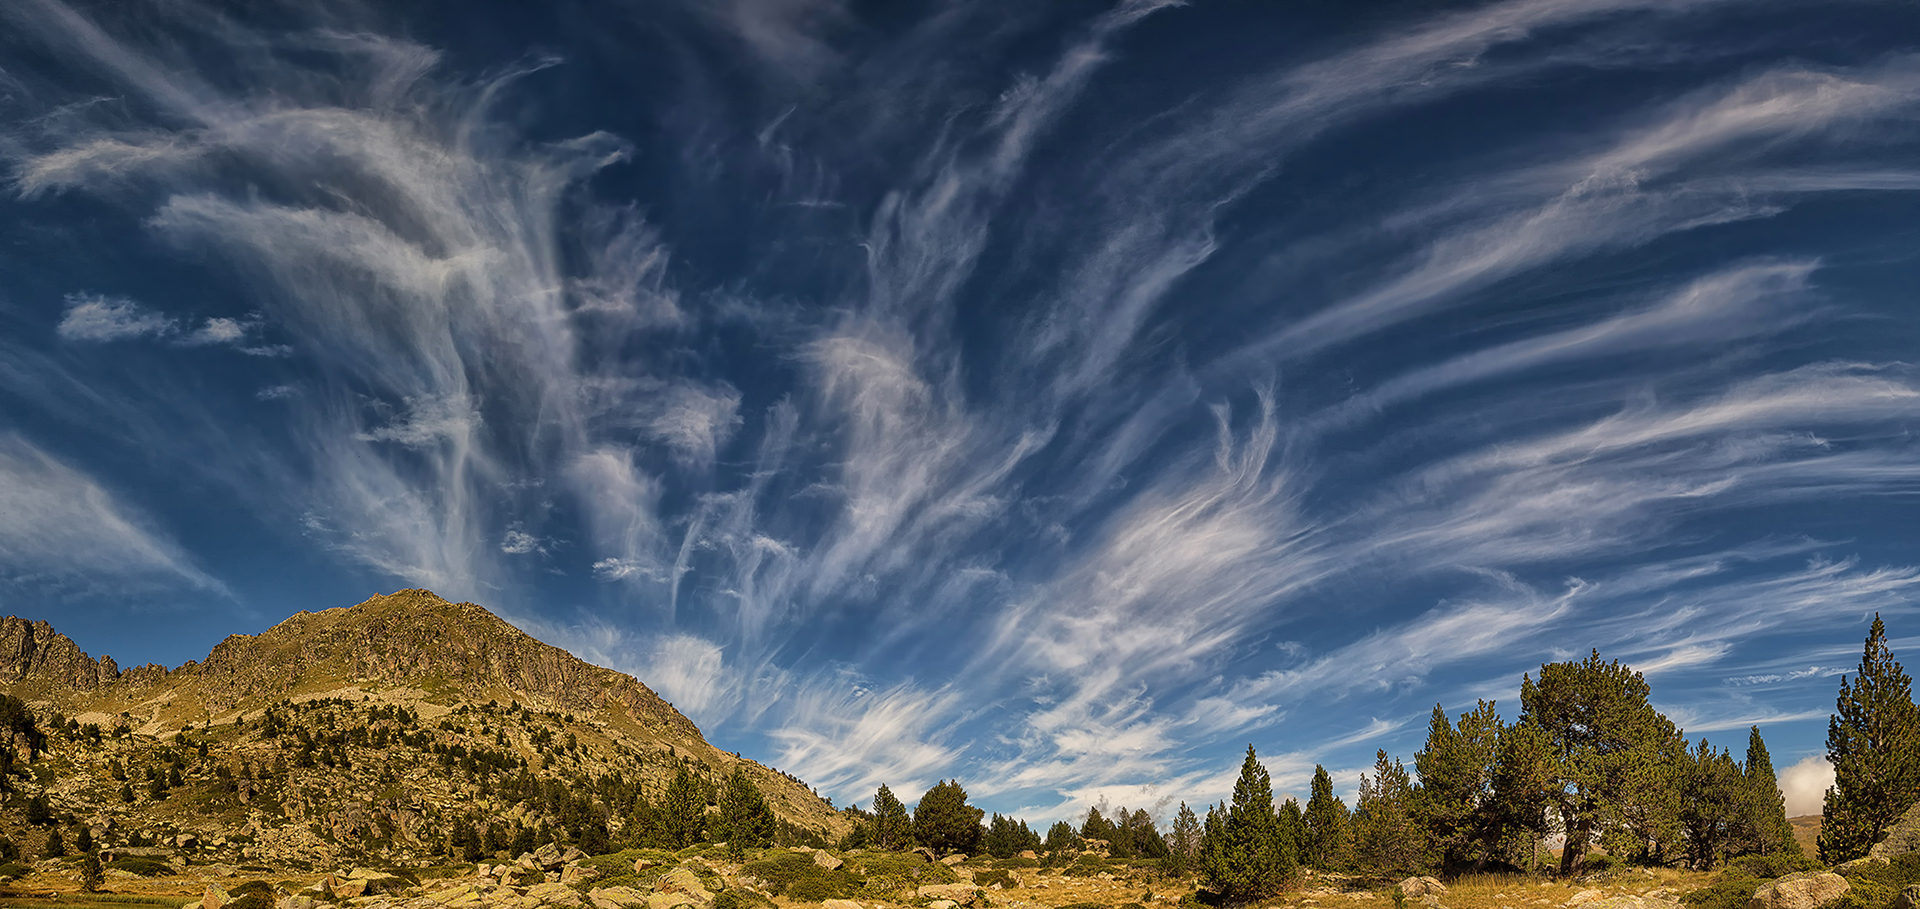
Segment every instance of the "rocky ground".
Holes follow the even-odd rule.
[[[109,871],[108,899],[153,898],[192,909],[465,909],[496,906],[508,909],[841,909],[1062,909],[1151,909],[1155,906],[1195,906],[1194,882],[1170,879],[1144,868],[1125,866],[1089,873],[1087,867],[1008,867],[1022,863],[950,857],[942,863],[887,855],[885,862],[920,861],[925,870],[906,878],[880,871],[875,854],[794,848],[731,856],[724,847],[592,857],[548,846],[515,861],[409,871],[348,868],[329,874],[283,878],[224,865],[193,865],[151,879]],[[1663,869],[1560,882],[1515,875],[1467,876],[1446,884],[1432,878],[1408,878],[1397,883],[1408,909],[1681,909],[1680,895],[1711,880],[1711,875]],[[1263,905],[1296,909],[1396,909],[1395,883],[1310,873],[1297,888]],[[811,900],[784,893],[781,883],[760,877],[782,860],[784,852],[819,869],[823,880],[866,881],[840,896]],[[68,862],[41,862],[32,874],[12,885],[5,896],[82,899],[76,869]],[[1802,909],[1786,901],[1767,909]]]

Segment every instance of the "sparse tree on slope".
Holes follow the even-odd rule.
[[[1198,818],[1186,803],[1182,802],[1171,827],[1167,842],[1169,849],[1168,860],[1162,864],[1169,875],[1176,877],[1184,876],[1193,868],[1201,843],[1202,832]]]
[[[1835,782],[1826,794],[1819,843],[1819,861],[1831,865],[1861,857],[1914,802],[1920,791],[1920,720],[1911,697],[1911,681],[1886,645],[1884,624],[1876,614],[1867,637],[1859,670],[1851,683],[1842,677],[1835,715],[1830,719],[1827,756],[1835,771]]]
[[[1231,902],[1263,898],[1278,893],[1295,868],[1294,844],[1284,839],[1273,803],[1270,776],[1249,745],[1233,795],[1231,806],[1209,814],[1202,860],[1204,874],[1210,887]]]
[[[1321,870],[1337,870],[1346,867],[1350,860],[1350,813],[1346,805],[1334,795],[1330,776],[1323,766],[1317,764],[1310,788],[1310,796],[1304,812],[1304,862],[1312,867]]]
[[[913,846],[912,824],[903,804],[894,796],[886,785],[882,784],[877,791],[873,802],[872,841],[876,848],[892,851],[905,851]]]
[[[713,835],[738,849],[761,848],[772,845],[777,821],[762,793],[746,774],[742,766],[736,765],[720,795],[718,813],[713,822]]]
[[[658,820],[661,838],[675,850],[705,840],[705,785],[683,765],[677,769],[676,774],[658,806]]]

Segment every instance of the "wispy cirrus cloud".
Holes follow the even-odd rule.
[[[227,587],[204,571],[178,542],[153,526],[153,520],[87,474],[12,433],[0,435],[0,574],[10,585],[45,592],[111,593],[157,586],[191,589],[227,595]]]

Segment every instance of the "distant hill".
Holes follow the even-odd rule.
[[[540,642],[478,605],[448,602],[426,590],[404,590],[350,607],[299,613],[258,635],[227,637],[205,659],[172,669],[150,664],[122,670],[111,658],[94,659],[45,622],[0,618],[0,690],[26,701],[53,725],[46,757],[34,765],[33,781],[14,781],[29,794],[47,794],[55,810],[114,843],[171,843],[187,835],[231,861],[326,862],[432,855],[464,821],[500,838],[525,828],[560,837],[628,833],[682,766],[712,784],[742,766],[763,791],[791,840],[837,839],[852,823],[798,779],[711,746],[696,726],[641,682]],[[18,827],[6,832],[28,848],[45,833]]]
[[[1792,827],[1795,840],[1800,843],[1805,854],[1811,857],[1818,855],[1817,842],[1822,820],[1821,815],[1808,815],[1789,818],[1789,822]]]

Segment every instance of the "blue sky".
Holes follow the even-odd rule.
[[[642,0],[538,4],[12,0],[0,16],[0,609],[53,622],[95,654],[178,665],[232,633],[410,585],[485,604],[541,638],[646,680],[725,746],[796,773],[842,804],[958,776],[979,805],[1044,819],[1105,803],[1150,808],[1222,798],[1250,741],[1287,791],[1302,792],[1317,761],[1349,792],[1378,747],[1411,759],[1436,702],[1454,714],[1490,697],[1512,718],[1522,672],[1596,648],[1647,673],[1659,707],[1692,733],[1737,748],[1759,723],[1781,768],[1819,754],[1837,682],[1878,610],[1903,654],[1917,641],[1915,531],[1920,150],[1920,20],[1907,2],[1598,0],[858,4],[847,0]]]

